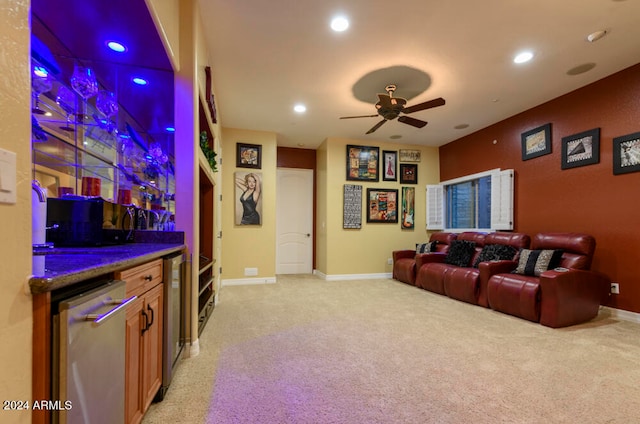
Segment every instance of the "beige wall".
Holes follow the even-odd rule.
[[[417,242],[425,241],[427,237],[425,229],[425,185],[439,183],[439,170],[438,149],[421,146],[399,144],[388,142],[368,142],[339,138],[328,138],[318,150],[318,180],[317,251],[317,269],[328,277],[342,275],[391,273],[393,267],[386,263],[393,250],[413,248]],[[346,148],[347,144],[376,146],[380,148],[380,156],[383,150],[391,150],[408,149],[421,150],[421,161],[418,165],[418,185],[410,185],[416,188],[415,209],[415,228],[411,230],[401,230],[400,224],[366,223],[366,188],[381,188],[398,189],[400,198],[402,185],[398,182],[381,181],[375,182],[346,181]],[[343,229],[343,187],[346,183],[363,185],[363,212],[361,229]]]
[[[0,399],[5,400],[31,400],[32,305],[31,297],[26,290],[26,283],[31,271],[31,132],[29,107],[30,101],[30,30],[28,22],[29,1],[13,1],[0,3],[0,65],[1,69],[0,88],[0,112],[3,118],[0,135],[0,148],[17,153],[17,204],[0,204],[0,232],[3,240],[0,244],[0,256],[2,260],[2,277],[0,281],[0,376]],[[29,423],[32,419],[29,411],[18,412],[0,410],[0,421],[4,423]]]
[[[222,146],[223,158],[221,190],[223,194],[222,207],[222,261],[223,271],[221,277],[224,286],[226,280],[249,279],[255,281],[262,279],[270,279],[275,277],[275,264],[276,162],[277,147],[276,133],[222,128]],[[261,225],[235,225],[234,219],[235,203],[235,188],[234,175],[236,171],[248,172],[253,171],[262,173],[262,208]],[[235,155],[237,142],[262,145],[262,169],[237,168]],[[258,268],[258,276],[245,276],[244,268]]]
[[[180,61],[180,0],[145,0],[148,8],[153,18],[166,50],[168,56],[172,63],[175,71],[179,69]]]

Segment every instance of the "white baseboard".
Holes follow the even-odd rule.
[[[199,339],[194,340],[196,341],[191,342],[190,347],[188,353],[188,357],[190,358],[199,355],[200,350],[199,343]]]
[[[614,308],[603,306],[601,308],[601,312],[613,318],[636,323],[640,323],[640,313],[637,313],[629,311]]]
[[[386,273],[364,274],[339,274],[329,275],[319,272],[321,271],[314,270],[314,274],[327,281],[353,280],[370,279],[387,279],[392,278],[392,273]]]
[[[271,284],[276,283],[276,276],[272,277],[259,277],[253,278],[231,279],[221,279],[221,285],[224,286],[250,285],[267,284]]]

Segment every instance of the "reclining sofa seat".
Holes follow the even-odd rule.
[[[444,288],[444,281],[448,272],[458,267],[458,266],[445,263],[447,253],[432,253],[430,254],[424,254],[416,255],[416,276],[415,285],[429,291],[440,294],[446,294]],[[456,240],[467,241],[471,241],[475,243],[475,250],[471,258],[469,265],[473,264],[483,247],[486,233],[480,232],[463,232],[458,235]]]
[[[474,257],[470,267],[460,267],[450,266],[444,276],[443,284],[445,294],[451,298],[486,307],[488,307],[487,290],[487,284],[491,275],[501,269],[498,262],[480,262],[477,268],[473,266],[476,260]],[[494,232],[486,235],[483,242],[484,246],[499,245],[510,246],[514,248],[514,255],[511,259],[516,259],[521,248],[528,248],[531,240],[529,236],[521,233],[499,232]]]
[[[401,250],[392,252],[393,262],[393,278],[397,280],[411,285],[415,285],[416,275],[416,249],[411,250]],[[456,239],[457,235],[456,233],[437,232],[430,235],[429,242],[437,242],[435,252],[446,254],[452,241]]]
[[[492,309],[555,328],[568,326],[587,321],[597,316],[600,304],[609,293],[609,281],[603,275],[589,271],[592,261],[596,243],[592,236],[574,233],[541,233],[534,236],[530,249],[562,249],[563,253],[558,266],[567,270],[548,270],[541,273],[540,277],[510,273],[518,264],[517,260],[509,264],[501,264],[502,270],[488,279],[487,294],[489,304]]]

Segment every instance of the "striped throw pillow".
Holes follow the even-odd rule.
[[[539,276],[543,272],[556,267],[559,265],[563,252],[561,249],[549,250],[536,250],[522,249],[517,267],[513,272],[519,274],[533,276]]]

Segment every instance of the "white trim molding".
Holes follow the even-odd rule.
[[[636,323],[640,323],[640,313],[637,313],[629,311],[614,308],[603,306],[601,306],[600,312],[612,318],[618,319],[622,320]]]
[[[234,279],[221,279],[221,285],[224,286],[252,285],[267,284],[272,284],[276,283],[276,276],[272,277],[265,277]]]

